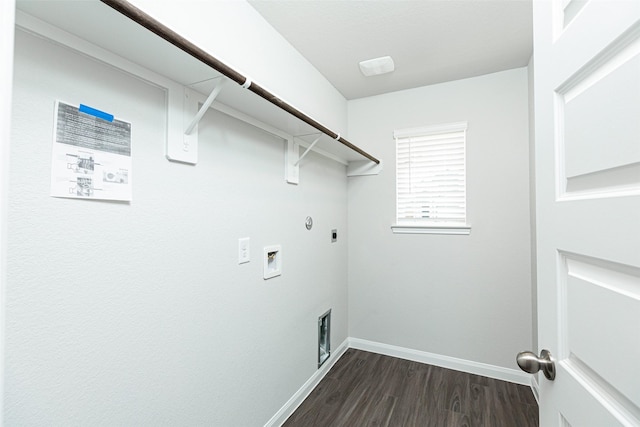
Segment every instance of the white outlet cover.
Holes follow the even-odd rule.
[[[280,245],[274,245],[270,246],[264,247],[263,260],[264,268],[264,272],[263,276],[265,280],[281,275],[282,265],[282,251]]]
[[[245,263],[250,262],[250,238],[246,237],[247,238],[240,238],[238,241],[238,263],[241,264]]]

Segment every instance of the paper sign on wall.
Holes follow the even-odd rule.
[[[111,115],[84,105],[77,107],[56,100],[54,136],[52,156],[51,196],[58,197],[130,201],[132,197],[131,123],[116,119]]]

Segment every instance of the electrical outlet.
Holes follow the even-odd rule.
[[[250,238],[240,238],[238,241],[238,263],[240,264],[250,262]]]

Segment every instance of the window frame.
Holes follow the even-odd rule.
[[[396,193],[395,208],[395,222],[391,227],[393,233],[400,234],[442,234],[465,235],[470,234],[471,226],[468,221],[467,186],[467,161],[466,157],[467,149],[467,121],[459,122],[420,127],[396,130],[393,132],[396,154],[396,172],[395,189]],[[464,150],[463,154],[464,166],[464,222],[443,222],[419,220],[413,221],[407,220],[403,221],[398,219],[398,150],[398,140],[414,137],[420,137],[432,135],[437,135],[464,132]]]

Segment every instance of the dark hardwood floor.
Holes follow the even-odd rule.
[[[361,426],[490,427],[538,427],[538,406],[529,387],[434,366],[353,349],[349,349],[337,362],[308,397],[283,425],[283,427],[338,426],[357,427]]]

